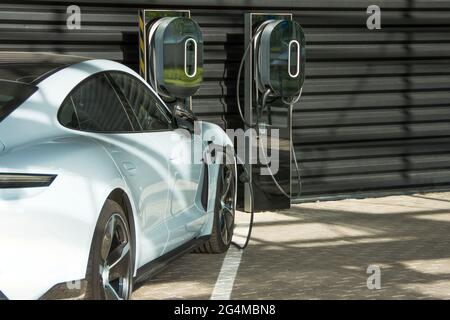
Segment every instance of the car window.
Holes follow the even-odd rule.
[[[62,106],[61,107],[59,115],[59,120],[61,124],[69,128],[76,129],[80,129],[79,124],[78,118],[72,101],[72,98],[69,96],[64,102]]]
[[[37,87],[23,83],[17,82],[8,81],[0,80],[0,122],[3,120],[12,112],[22,103],[32,95],[37,89]]]
[[[125,109],[105,74],[99,74],[90,78],[84,82],[69,95],[61,107],[59,114],[59,120],[64,126],[75,129],[79,129],[84,131],[103,132],[113,133],[114,132],[132,132],[133,128]]]
[[[122,72],[111,72],[110,75],[125,97],[131,107],[136,118],[137,118],[141,128],[140,129],[144,131],[161,130],[172,129],[171,115],[170,113],[141,81],[135,77]]]

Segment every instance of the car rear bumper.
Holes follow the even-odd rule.
[[[90,199],[82,194],[78,201],[73,201],[74,193],[65,190],[58,179],[49,188],[42,188],[0,190],[0,243],[7,244],[2,247],[2,261],[0,265],[0,289],[5,297],[12,300],[20,300],[39,299],[55,290],[56,284],[69,283],[66,288],[77,288],[76,283],[71,286],[72,280],[84,279],[88,260],[93,231],[100,209],[81,199]],[[52,292],[51,299],[56,298]],[[67,184],[74,188],[75,184]],[[68,290],[59,290],[63,292]]]

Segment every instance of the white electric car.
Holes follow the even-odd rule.
[[[46,299],[61,298],[130,299],[133,284],[151,276],[177,255],[194,250],[207,253],[221,253],[228,249],[233,233],[236,196],[236,165],[227,161],[214,161],[220,148],[232,148],[232,142],[220,127],[206,122],[194,122],[195,116],[189,111],[179,108],[170,109],[135,72],[122,64],[105,60],[91,60],[61,55],[10,53],[0,55],[0,242],[0,299]]]

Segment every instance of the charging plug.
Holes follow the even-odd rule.
[[[242,173],[239,178],[239,181],[242,183],[250,183],[250,178],[246,171],[242,172]]]

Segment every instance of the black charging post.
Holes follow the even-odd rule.
[[[291,196],[291,160],[292,120],[291,109],[286,106],[279,97],[266,100],[266,108],[259,116],[259,125],[255,128],[257,135],[268,137],[262,141],[265,148],[265,156],[269,159],[272,155],[270,151],[277,146],[269,144],[275,129],[279,132],[278,149],[278,159],[279,167],[273,177],[269,175],[261,175],[261,169],[267,167],[261,161],[261,153],[258,148],[251,147],[249,139],[261,147],[260,143],[255,141],[256,137],[250,137],[246,143],[245,167],[250,174],[249,179],[253,186],[254,195],[254,211],[285,209],[290,208],[291,203],[286,194]],[[257,69],[254,48],[252,44],[245,60],[244,115],[247,124],[255,123],[257,108],[261,105],[262,95],[255,80],[255,73]],[[245,44],[254,43],[256,32],[263,23],[270,20],[292,20],[292,14],[246,13],[245,18]],[[244,187],[244,203],[239,205],[246,211],[250,213],[252,202],[250,189],[247,182]],[[279,190],[274,184],[273,178],[278,182],[284,193]],[[253,159],[253,165],[249,159]]]

